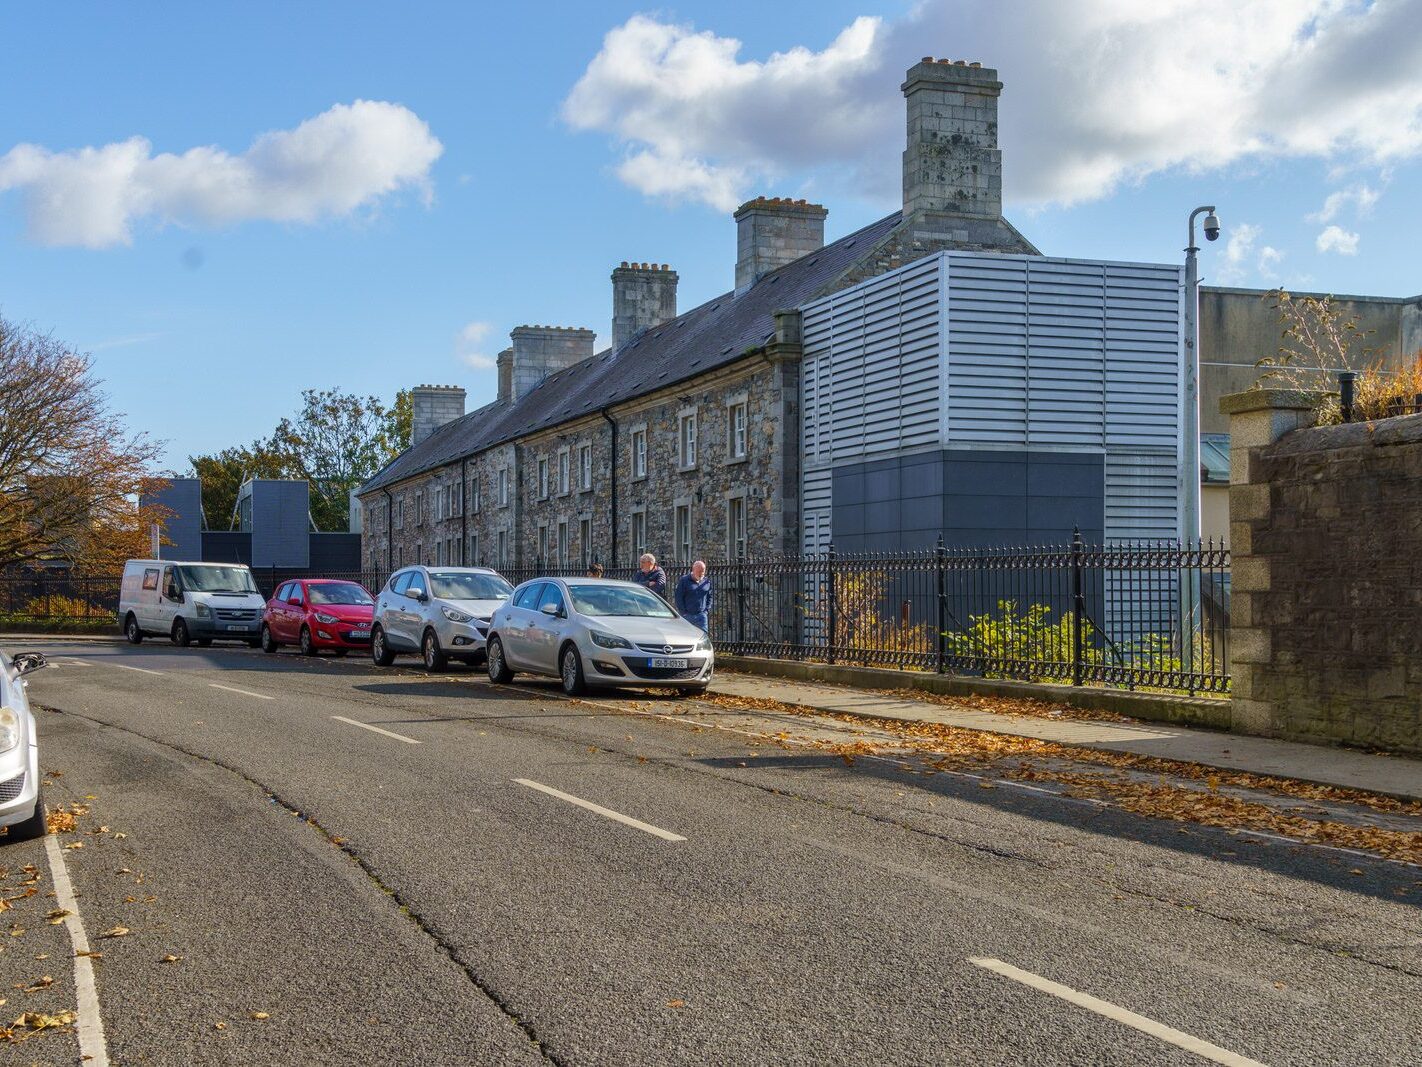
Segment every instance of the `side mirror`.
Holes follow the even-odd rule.
[[[429,594],[423,590],[417,590],[412,594],[417,601],[421,603],[428,603],[430,599]]]
[[[561,615],[561,610],[556,604],[542,604],[540,610],[542,613],[551,617],[557,617]]]
[[[287,603],[293,606],[302,606],[302,599],[298,596],[293,596],[288,598]]]
[[[46,666],[48,661],[42,654],[34,652],[24,652],[13,655],[12,662],[16,675],[25,675]]]

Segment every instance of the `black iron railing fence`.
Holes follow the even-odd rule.
[[[1228,691],[1229,549],[1214,543],[1137,542],[1089,545],[1078,536],[1070,544],[1050,547],[970,549],[937,548],[919,552],[813,555],[709,562],[715,592],[710,629],[718,650],[730,654],[1066,683],[1213,693]],[[115,615],[118,598],[117,579],[0,578],[0,610],[11,619]],[[501,569],[514,585],[538,577],[583,575],[585,565],[536,565]],[[312,574],[254,567],[258,588],[268,597],[284,581]],[[320,574],[356,581],[376,592],[389,576],[383,570]],[[637,567],[605,567],[604,577],[632,579]],[[672,586],[689,565],[662,562]]]

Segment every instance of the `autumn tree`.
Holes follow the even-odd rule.
[[[154,512],[141,515],[136,502],[140,490],[150,485],[161,447],[142,433],[130,433],[119,416],[109,410],[89,358],[49,335],[0,319],[0,567],[58,562],[94,572],[109,571],[128,557],[147,554],[149,522],[163,517]]]

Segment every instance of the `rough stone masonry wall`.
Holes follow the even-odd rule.
[[[1309,394],[1257,390],[1225,397],[1221,407],[1232,415],[1231,537],[1233,552],[1231,658],[1234,729],[1297,740],[1338,743],[1422,754],[1422,447],[1422,416],[1329,427],[1309,427]]]

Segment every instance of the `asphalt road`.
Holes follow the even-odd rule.
[[[49,807],[87,807],[75,833],[0,847],[4,897],[35,868],[41,890],[0,915],[3,1012],[58,1011],[80,998],[65,925],[52,925],[52,849],[72,880],[82,927],[101,957],[92,964],[108,1062],[122,1064],[528,1063],[595,1064],[1404,1064],[1422,1061],[1422,921],[1419,869],[1167,823],[951,776],[906,777],[888,763],[771,746],[747,734],[630,712],[625,702],[571,703],[546,684],[494,687],[473,671],[433,677],[412,669],[248,651],[55,642],[54,667],[32,676]],[[78,1063],[78,1034],[45,1032],[0,1050],[0,1062]]]

